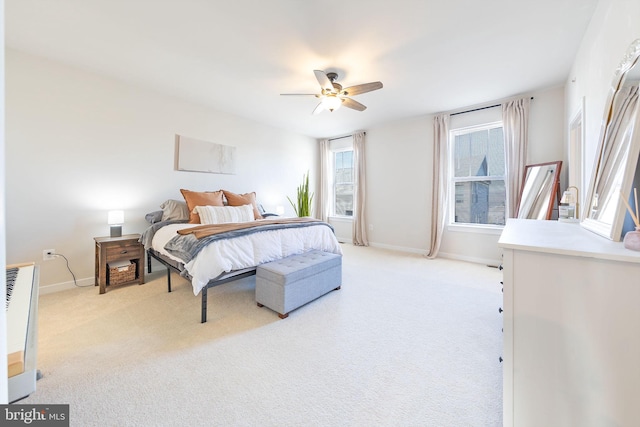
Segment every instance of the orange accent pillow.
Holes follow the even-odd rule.
[[[242,194],[238,194],[234,193],[224,190],[222,190],[229,206],[240,206],[250,204],[252,205],[255,219],[261,219],[263,218],[257,208],[256,197],[256,192]]]
[[[197,192],[181,189],[181,192],[186,202],[189,213],[189,223],[196,224],[200,223],[200,219],[198,213],[194,211],[196,206],[223,206],[223,191],[221,190],[213,192]]]

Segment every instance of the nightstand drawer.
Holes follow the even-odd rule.
[[[132,243],[128,244],[124,243],[120,245],[109,244],[106,249],[106,262],[127,258],[142,258],[142,253],[141,246],[137,243]]]

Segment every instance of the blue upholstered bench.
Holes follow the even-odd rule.
[[[265,306],[277,312],[280,318],[284,319],[288,316],[289,312],[331,291],[340,289],[342,278],[342,256],[335,254],[314,250],[260,265],[256,269],[256,300],[259,307]]]

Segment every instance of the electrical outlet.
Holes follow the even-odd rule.
[[[373,231],[374,229],[374,228],[373,224],[369,224],[369,231]]]
[[[43,250],[43,260],[51,260],[55,258],[56,257],[55,252],[56,254],[55,249],[47,249]]]

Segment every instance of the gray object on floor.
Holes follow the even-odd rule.
[[[271,262],[259,265],[256,272],[256,300],[259,307],[265,306],[277,312],[280,318],[286,318],[291,311],[333,290],[340,289],[342,280],[342,255],[314,250]]]

